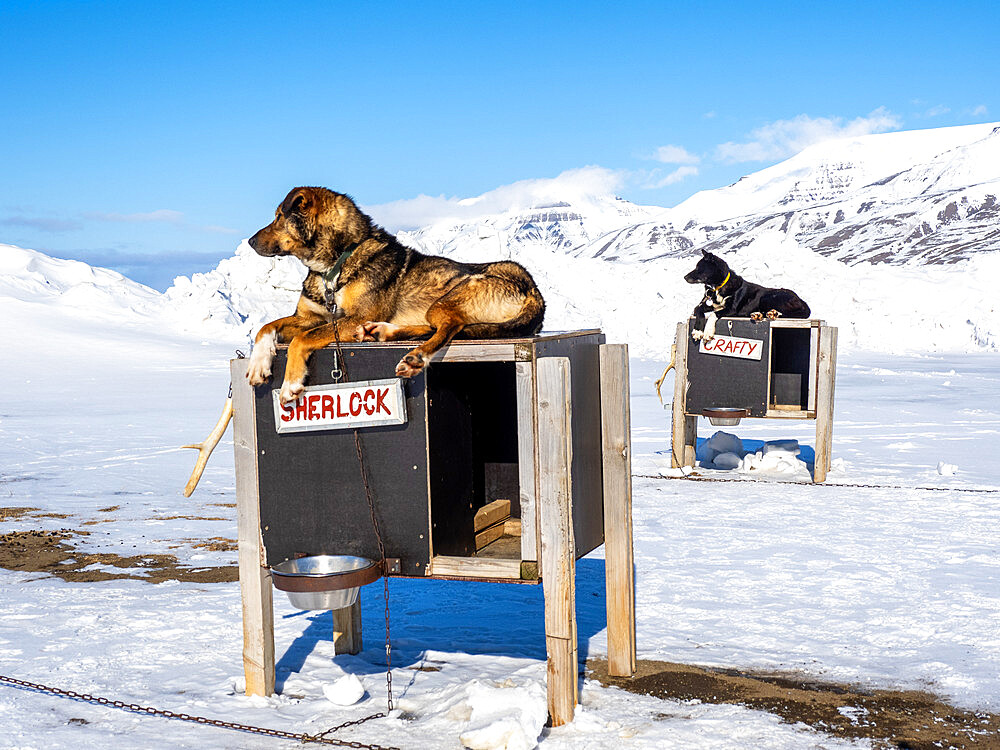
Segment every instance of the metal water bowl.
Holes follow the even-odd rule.
[[[749,415],[748,410],[744,408],[720,408],[703,409],[702,415],[708,418],[711,424],[715,426],[734,426],[739,424],[741,419]]]
[[[292,606],[304,610],[335,610],[351,606],[356,602],[360,587],[376,580],[382,575],[382,563],[362,557],[342,555],[315,555],[285,561],[271,567],[273,585],[286,593]]]

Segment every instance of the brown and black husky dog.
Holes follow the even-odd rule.
[[[396,367],[396,376],[411,377],[422,371],[434,353],[454,338],[502,338],[534,335],[541,329],[545,307],[542,296],[528,271],[515,262],[463,263],[420,253],[407,247],[361,212],[350,197],[324,188],[300,187],[291,190],[276,210],[275,219],[249,239],[250,246],[261,256],[294,255],[309,268],[294,315],[265,324],[257,333],[247,375],[252,386],[268,381],[278,341],[288,343],[288,359],[280,397],[282,404],[294,401],[303,393],[309,355],[341,338],[346,341],[383,341],[428,339],[407,353]]]

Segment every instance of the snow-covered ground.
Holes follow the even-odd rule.
[[[996,532],[1000,519],[1000,354],[969,353],[911,356],[843,351],[838,371],[833,470],[826,486],[752,481],[754,475],[718,474],[732,483],[708,483],[656,478],[668,464],[669,417],[651,389],[663,361],[633,359],[634,506],[639,654],[643,657],[698,664],[779,669],[864,685],[929,690],[961,706],[1000,710],[1000,557]],[[230,346],[172,333],[151,319],[71,315],[57,307],[10,295],[0,298],[0,313],[18,335],[5,346],[6,387],[0,390],[0,507],[37,507],[37,513],[0,523],[0,531],[73,528],[91,533],[74,541],[82,550],[140,554],[168,552],[188,566],[230,564],[235,555],[194,546],[208,537],[236,537],[231,443],[221,444],[193,498],[179,494],[195,458],[176,446],[201,439],[214,424],[227,390]],[[364,624],[368,648],[357,657],[332,657],[330,614],[297,612],[275,595],[280,696],[268,699],[243,697],[239,595],[236,583],[66,582],[49,576],[0,570],[0,674],[191,714],[309,733],[381,710],[384,699],[381,604],[378,590],[365,591]],[[545,730],[545,677],[542,592],[539,586],[391,580],[396,713],[340,734],[347,739],[411,748],[447,748],[507,736],[554,748],[810,748],[863,747],[741,707],[662,701],[587,682],[574,724]],[[0,686],[0,748],[272,748],[293,743],[151,718]],[[600,549],[577,565],[580,657],[606,654],[602,562]],[[795,438],[811,446],[814,423],[757,421],[728,429],[747,439]],[[327,700],[323,690],[346,673],[359,675],[369,697],[344,708]],[[957,466],[955,473],[938,473],[941,463]]]

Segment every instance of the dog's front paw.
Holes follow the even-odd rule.
[[[763,314],[759,312],[752,312],[749,317],[752,321],[756,323],[762,322],[764,318]]]
[[[255,387],[263,384],[269,380],[271,376],[271,365],[272,357],[268,356],[257,356],[258,350],[255,349],[251,356],[248,367],[247,376],[250,385]]]
[[[304,384],[301,382],[290,382],[286,380],[283,384],[279,394],[279,402],[283,405],[295,402],[304,392]]]
[[[773,308],[766,313],[766,317],[772,321],[776,320],[783,314]]]
[[[420,353],[415,350],[406,355],[396,366],[395,374],[399,377],[403,377],[408,378],[413,377],[420,373],[425,367],[425,359]]]
[[[704,336],[704,332],[700,330],[694,329],[691,334],[693,341],[701,341]]]

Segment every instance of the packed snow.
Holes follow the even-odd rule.
[[[700,423],[702,473],[725,482],[685,481],[669,464],[670,416],[652,389],[669,356],[674,328],[701,296],[680,278],[694,264],[693,251],[648,262],[567,254],[572,248],[475,229],[504,219],[496,214],[458,229],[455,224],[405,234],[416,246],[473,261],[507,254],[530,268],[548,300],[547,329],[602,326],[609,341],[630,343],[632,375],[633,503],[639,657],[700,665],[781,671],[870,687],[927,690],[960,707],[1000,711],[1000,541],[1000,366],[1000,319],[991,280],[1000,275],[1000,254],[987,249],[952,265],[854,265],[813,252],[782,231],[765,232],[724,256],[746,278],[794,288],[840,335],[832,468],[825,486],[807,484],[816,423],[755,419],[722,430]],[[180,496],[195,456],[177,447],[203,438],[216,420],[228,387],[228,360],[261,323],[291,311],[304,270],[293,260],[259,258],[243,243],[217,270],[178,281],[162,296],[113,272],[0,245],[0,313],[17,334],[8,345],[9,385],[0,392],[0,507],[36,509],[0,520],[0,532],[73,528],[79,551],[171,555],[190,567],[234,564],[236,552],[204,541],[236,537],[232,443],[224,439],[191,500]],[[299,612],[276,591],[275,618],[279,696],[244,696],[239,589],[235,583],[66,582],[53,576],[0,569],[0,675],[201,716],[313,734],[384,709],[383,610],[376,586],[362,592],[366,649],[356,657],[333,655],[330,613]],[[391,716],[342,731],[338,738],[409,748],[691,748],[868,748],[740,706],[662,700],[584,681],[574,723],[547,729],[542,587],[394,579],[390,581],[396,707]],[[0,685],[0,748],[272,748],[292,743],[133,714]],[[577,564],[577,610],[580,659],[607,654],[602,548]],[[580,243],[612,230],[610,218]],[[639,214],[617,208],[626,223]]]

